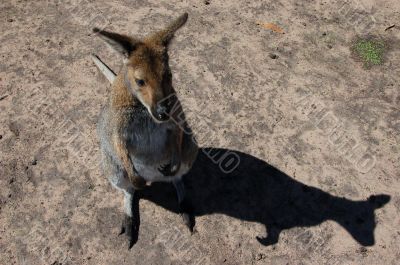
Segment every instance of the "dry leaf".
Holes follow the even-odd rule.
[[[271,23],[257,22],[257,25],[259,25],[266,29],[268,29],[278,33],[283,34],[285,33],[284,30],[275,24]]]

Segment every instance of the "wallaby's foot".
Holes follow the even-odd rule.
[[[179,205],[181,215],[185,225],[186,225],[191,233],[192,235],[194,232],[195,221],[192,204],[190,203],[185,200]]]
[[[125,212],[120,234],[125,233],[128,239],[129,244],[128,246],[130,250],[138,240],[139,228],[140,224],[139,203],[140,196],[139,192],[134,190],[130,190],[129,192],[125,192],[125,202],[126,214]]]
[[[124,234],[124,232],[128,239],[129,244],[128,247],[130,250],[137,241],[138,241],[138,237],[139,227],[136,220],[133,218],[127,215],[124,215],[124,219],[122,223],[121,230],[119,235]]]
[[[190,200],[185,196],[185,189],[183,181],[181,179],[173,181],[173,183],[177,193],[179,209],[179,213],[182,215],[184,223],[189,229],[192,234],[193,234],[195,223],[194,213],[192,204]]]
[[[182,213],[181,215],[185,225],[187,226],[191,234],[195,233],[194,232],[195,220],[193,215],[188,213]]]

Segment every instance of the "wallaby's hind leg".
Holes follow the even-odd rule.
[[[179,208],[179,210],[182,215],[185,225],[189,228],[190,232],[193,232],[193,230],[195,223],[192,206],[189,202],[185,195],[185,189],[184,184],[181,179],[173,181],[173,183],[177,193]]]
[[[137,242],[138,238],[138,234],[140,222],[139,207],[139,192],[135,190],[133,185],[128,178],[126,173],[121,166],[114,161],[112,157],[105,152],[102,152],[102,161],[104,173],[107,175],[109,180],[114,187],[124,193],[124,215],[120,234],[125,233],[129,240],[129,249]]]
[[[128,237],[129,243],[129,250],[137,242],[140,223],[139,204],[140,194],[139,196],[139,191],[135,190],[133,186],[125,175],[116,182],[112,182],[113,185],[124,193],[124,215],[122,223],[120,235],[124,233]]]
[[[129,242],[129,250],[137,242],[140,223],[139,202],[140,196],[139,191],[135,190],[128,180],[125,187],[121,182],[119,186],[113,185],[124,192],[124,215],[121,227],[120,235],[125,233],[128,238]]]
[[[138,238],[139,228],[140,224],[139,201],[140,197],[138,191],[132,189],[128,191],[124,191],[124,197],[125,213],[123,222],[121,228],[120,234],[125,233],[129,240],[129,250],[137,242]]]

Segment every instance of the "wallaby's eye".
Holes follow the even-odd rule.
[[[145,81],[141,79],[137,79],[139,80],[136,80],[136,84],[140,87],[144,86],[145,85]]]

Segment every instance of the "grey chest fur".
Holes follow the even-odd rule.
[[[149,165],[154,164],[158,165],[170,161],[171,153],[171,142],[169,141],[171,132],[174,128],[175,124],[171,122],[159,123],[154,122],[154,121],[145,109],[135,109],[129,124],[125,129],[124,136],[128,144],[133,159]]]

